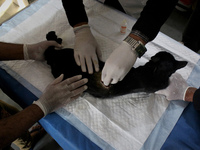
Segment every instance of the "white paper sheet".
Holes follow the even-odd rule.
[[[87,135],[85,128],[80,127],[77,123],[77,119],[85,125],[95,134],[116,149],[136,150],[140,149],[147,138],[166,109],[169,103],[164,96],[152,94],[138,93],[133,93],[111,99],[98,99],[86,94],[68,105],[57,111],[58,114],[73,125],[80,131],[101,147],[100,143],[91,137],[93,135]],[[0,30],[5,32],[0,37],[0,41],[22,43],[33,43],[45,40],[45,34],[52,30],[56,31],[57,35],[63,39],[63,47],[73,47],[74,34],[72,29],[68,24],[64,10],[60,0],[46,0],[46,4],[21,22],[16,24],[16,20],[11,20],[2,26]],[[84,0],[89,18],[89,22],[92,31],[98,43],[103,55],[102,60],[106,60],[110,53],[114,50],[130,31],[135,21],[135,19],[111,9],[93,0]],[[199,56],[190,51],[179,43],[161,33],[160,32],[155,40],[147,45],[148,52],[142,58],[138,59],[134,67],[141,65],[148,61],[151,56],[160,51],[167,51],[173,54],[177,59],[189,61],[188,65],[184,68],[178,71],[187,79],[196,63],[199,59]],[[21,77],[25,79],[42,92],[48,84],[54,79],[47,64],[43,62],[29,61],[7,61],[0,67],[9,67]],[[128,23],[127,33],[124,35],[120,34],[120,24],[123,19],[126,19]],[[27,15],[23,12],[17,15]],[[34,93],[35,95],[40,96],[38,93]],[[19,77],[15,77],[19,80]]]

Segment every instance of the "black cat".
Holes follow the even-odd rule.
[[[63,73],[65,79],[73,76],[81,74],[84,78],[88,78],[88,82],[87,84],[88,88],[86,92],[87,92],[96,97],[103,98],[107,98],[122,95],[129,93],[138,92],[154,92],[167,87],[169,83],[169,78],[176,70],[186,66],[187,62],[185,61],[179,61],[175,60],[173,56],[169,53],[165,52],[158,52],[155,56],[151,57],[151,60],[144,65],[137,68],[132,68],[122,81],[121,81],[116,84],[105,87],[101,81],[101,72],[105,62],[99,61],[100,71],[92,74],[85,73],[81,71],[81,67],[77,66],[74,58],[73,49],[68,49],[70,48],[59,50],[55,50],[54,47],[49,47],[45,52],[45,59],[47,60],[47,64],[51,66],[51,71],[55,78],[59,76],[59,75]],[[50,31],[46,36],[47,40],[54,40],[61,44],[62,40],[56,36],[54,31]]]

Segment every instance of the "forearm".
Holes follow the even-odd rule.
[[[15,44],[0,42],[0,60],[9,60],[24,59],[23,49],[23,45],[21,44]]]
[[[185,101],[189,102],[193,102],[193,103],[195,110],[198,110],[199,112],[200,108],[200,89],[195,88],[193,87],[189,87],[186,92],[185,97]]]
[[[0,120],[0,149],[8,145],[22,134],[28,130],[33,124],[43,117],[44,114],[40,108],[36,105],[33,104],[28,107],[20,112],[10,117]]]
[[[193,102],[193,98],[194,94],[195,93],[197,89],[193,87],[189,87],[186,92],[185,97],[185,101],[189,102]]]
[[[88,22],[88,20],[84,5],[83,4],[83,0],[62,0],[63,6],[65,10],[69,23],[72,27],[73,27],[78,24],[83,22],[86,23]]]
[[[140,17],[134,25],[132,29],[133,30],[139,31],[147,37],[148,37],[148,40],[151,41],[156,37],[161,27],[168,18],[175,7],[178,0],[148,0],[146,5],[141,13]]]

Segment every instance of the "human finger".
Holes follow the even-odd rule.
[[[82,77],[82,75],[78,75],[65,79],[62,83],[61,82],[62,86],[67,85],[73,84],[72,83],[77,81],[81,79]]]
[[[59,49],[59,48],[63,48],[61,47],[63,46],[55,41],[47,41],[48,43],[48,48],[50,46],[54,46]]]
[[[90,57],[87,57],[86,59],[86,63],[89,75],[90,74],[94,73],[93,72],[93,68],[92,61]]]
[[[74,58],[77,65],[80,66],[81,65],[80,60],[80,58],[78,54],[74,51]]]
[[[69,87],[70,92],[71,91],[80,87],[84,85],[88,82],[88,79],[84,78],[86,79],[82,79],[78,81],[74,82],[69,85],[68,84]]]
[[[80,59],[81,68],[82,72],[86,72],[86,69],[85,58],[81,56]]]
[[[71,91],[71,95],[72,93],[71,97],[73,97],[77,95],[81,94],[86,90],[87,90],[88,87],[85,85],[83,86],[82,86]]]
[[[99,70],[99,65],[97,56],[96,55],[92,57],[92,61],[94,65],[95,71],[98,72]]]

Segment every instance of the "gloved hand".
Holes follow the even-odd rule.
[[[75,38],[74,55],[75,60],[78,66],[81,66],[82,71],[85,72],[86,72],[86,65],[89,73],[90,74],[94,73],[93,72],[93,66],[94,64],[95,71],[98,72],[99,70],[98,57],[101,57],[101,52],[98,48],[97,43],[93,35],[92,34],[88,25],[81,25],[83,26],[76,27],[74,28]]]
[[[73,100],[79,97],[82,93],[84,91],[87,89],[87,86],[83,84],[86,84],[88,80],[89,79],[80,79],[83,77],[80,75],[78,75],[67,79],[63,81],[62,82],[63,78],[64,75],[62,74],[57,78],[50,84],[47,86],[43,94],[39,99],[39,100],[33,102],[33,104],[35,104],[39,106],[44,113],[44,116],[54,111],[60,107],[64,106],[71,102]]]
[[[60,47],[61,49],[61,45],[54,41],[42,41],[44,42],[40,42],[35,44],[24,44],[24,49],[23,47],[24,55],[24,59],[26,60],[31,59],[35,60],[44,61],[45,59],[44,60],[44,55],[43,55],[46,49],[50,46],[54,46],[59,49]]]
[[[130,70],[133,66],[137,58],[137,54],[134,50],[133,52],[131,45],[130,46],[127,42],[123,41],[118,48],[115,49],[108,58],[105,63],[105,65],[102,72],[101,80],[103,81],[104,85],[108,86],[111,82],[111,84],[116,84],[117,82],[122,80]]]
[[[185,96],[186,92],[189,87],[186,82],[183,78],[179,73],[175,73],[171,75],[169,85],[166,89],[160,90],[154,93],[159,94],[161,94],[166,96],[167,100],[171,101],[172,100],[185,100]]]

